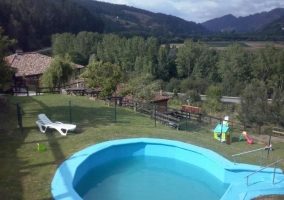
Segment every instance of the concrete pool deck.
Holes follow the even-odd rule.
[[[210,150],[189,144],[177,141],[161,139],[139,138],[133,139],[126,139],[109,141],[97,144],[86,148],[76,153],[64,162],[57,170],[51,184],[51,191],[54,199],[75,200],[83,199],[75,192],[74,187],[87,171],[99,165],[112,160],[132,156],[157,156],[175,159],[195,165],[206,170],[221,181],[230,185],[221,200],[235,200],[233,199],[246,200],[260,195],[271,194],[284,194],[284,175],[280,169],[276,169],[275,176],[275,184],[272,184],[274,168],[268,168],[254,175],[249,178],[249,184],[247,187],[247,179],[244,177],[260,169],[259,166],[243,164],[235,164],[216,153]]]

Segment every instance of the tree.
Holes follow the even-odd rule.
[[[74,73],[75,69],[74,65],[71,63],[70,58],[68,55],[63,58],[62,58],[58,56],[55,57],[50,64],[50,66],[43,74],[43,75],[40,80],[42,86],[47,87],[55,87],[65,85],[70,83],[71,78]]]
[[[5,62],[5,57],[7,54],[9,47],[13,46],[16,42],[15,40],[8,40],[10,39],[6,36],[3,36],[2,34],[4,30],[0,27],[0,78],[0,90],[6,90],[8,85],[12,83],[13,79],[13,76],[15,72],[13,69],[8,66],[6,60]]]
[[[272,91],[274,91],[272,95],[272,101],[270,105],[269,103],[269,119],[270,123],[276,124],[277,126],[279,125],[284,126],[284,105],[283,103],[284,99],[284,95],[283,90],[279,89],[280,88],[276,88]]]
[[[157,58],[158,62],[156,66],[155,67],[155,77],[156,77],[165,81],[169,80],[169,65],[168,52],[166,48],[161,46],[158,52]]]
[[[134,78],[133,76],[128,84],[128,87],[125,89],[124,94],[129,93],[130,93],[133,95],[133,99],[140,100],[145,100],[148,102],[149,102],[155,98],[157,91],[159,91],[161,86],[160,83],[160,81],[154,80],[154,79],[153,75],[144,73],[140,75],[134,75]]]
[[[87,87],[92,87],[96,88],[101,87],[102,89],[100,96],[103,97],[112,96],[113,94],[116,90],[117,86],[120,82],[122,77],[121,67],[115,64],[113,64],[109,62],[104,63],[100,62],[92,62],[87,66],[85,70],[79,77],[84,78],[84,82],[89,86]]]
[[[268,81],[271,77],[274,71],[274,65],[275,65],[277,61],[276,61],[278,49],[271,45],[268,45],[264,47],[266,48],[260,49],[255,51],[255,58],[252,67],[253,65],[253,69],[252,73],[255,78],[262,81],[267,84],[270,81]]]
[[[251,62],[252,64],[251,54],[248,50],[244,50],[239,44],[235,44],[227,47],[224,51],[220,51],[219,56],[219,60],[217,64],[218,68],[218,73],[219,73],[222,80],[222,91],[224,95],[234,96],[238,96],[244,88],[244,86],[250,82],[252,77],[251,72]]]
[[[190,76],[191,73],[193,68],[195,56],[195,43],[192,41],[194,40],[186,40],[183,45],[179,48],[177,53],[176,56],[177,56],[176,61],[178,76],[181,77],[181,78]]]
[[[52,35],[52,51],[54,56],[58,56],[63,57],[67,54],[72,53],[70,52],[74,51],[74,44],[76,37],[74,34],[68,33],[64,33],[62,34],[56,34]]]
[[[102,41],[98,43],[97,51],[99,60],[103,62],[104,63],[108,62],[119,65],[120,63],[119,64],[120,59],[119,58],[120,44],[120,40],[121,40],[117,35],[113,34],[108,34],[103,37]]]
[[[179,93],[181,89],[181,80],[176,78],[172,78],[168,83],[165,88],[166,88],[167,91],[172,92],[176,89]]]
[[[216,86],[209,86],[207,90],[205,91],[206,99],[205,104],[209,109],[211,114],[212,111],[214,113],[220,111],[221,104],[222,92],[220,87]]]
[[[238,118],[244,125],[245,126],[248,124],[253,124],[253,123],[257,125],[259,129],[258,131],[260,134],[261,128],[262,126],[268,123],[269,119],[269,114],[270,116],[269,110],[267,94],[267,90],[265,86],[265,83],[261,81],[254,81],[245,88],[241,96],[241,108],[239,112]]]

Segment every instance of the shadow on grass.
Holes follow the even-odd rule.
[[[5,131],[6,133],[0,136],[0,140],[1,150],[0,155],[2,164],[0,168],[1,172],[0,177],[0,193],[1,199],[24,199],[23,181],[25,176],[30,176],[31,170],[41,168],[41,167],[54,165],[59,166],[66,158],[60,143],[59,140],[65,139],[65,137],[59,138],[55,137],[59,134],[56,130],[49,129],[44,133],[38,133],[43,134],[48,138],[46,139],[37,139],[25,142],[28,134],[33,133],[35,129],[39,130],[35,123],[38,118],[37,115],[44,112],[53,122],[58,121],[65,123],[77,124],[77,129],[73,132],[68,132],[68,134],[80,134],[90,127],[95,127],[99,125],[108,125],[115,122],[115,116],[116,114],[118,124],[119,118],[118,107],[115,113],[114,107],[108,107],[104,106],[100,107],[86,107],[78,102],[73,102],[72,107],[62,105],[58,106],[49,106],[47,101],[40,101],[32,97],[26,97],[20,100],[22,105],[29,104],[35,105],[25,110],[25,106],[22,106],[23,121],[24,129],[22,134],[18,129],[11,134],[10,130]],[[17,156],[17,149],[20,149],[23,144],[28,144],[32,143],[48,143],[54,161],[35,163],[29,163]],[[10,126],[17,127],[17,117],[15,114],[11,119],[7,119],[7,123],[11,123]],[[68,169],[65,169],[65,174],[68,173]],[[53,199],[49,197],[45,199]]]
[[[33,101],[40,105],[40,109],[36,111],[28,111],[24,112],[24,117],[28,116],[33,115],[36,119],[38,114],[42,113],[46,114],[48,118],[52,121],[59,121],[65,123],[70,123],[78,125],[80,128],[80,125],[85,126],[91,125],[92,127],[95,126],[100,123],[104,125],[115,122],[115,112],[113,107],[88,107],[82,106],[81,107],[80,102],[73,102],[71,106],[69,106],[66,101],[66,106],[51,106],[51,107],[44,103],[35,99],[31,99]]]
[[[21,168],[28,163],[18,158],[18,154],[17,149],[19,149],[28,134],[25,130],[23,133],[17,128],[15,128],[8,130],[4,128],[0,130],[0,148],[1,146],[0,154],[1,162],[0,171],[1,169],[0,178],[0,193],[1,199],[22,199],[23,193],[23,188],[21,179],[30,173],[26,170]],[[6,126],[1,123],[8,123],[10,127],[17,127],[17,120],[12,120],[9,118],[17,118],[16,112],[8,114],[12,116],[5,116],[7,117],[1,115],[1,120],[0,127],[2,128]]]

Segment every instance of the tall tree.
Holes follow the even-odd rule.
[[[87,64],[89,59],[92,54],[96,55],[97,53],[97,45],[100,40],[101,40],[102,36],[97,33],[83,31],[78,33],[74,41],[74,48],[73,52],[79,54],[82,58],[83,60],[80,62],[74,62],[76,61],[72,59],[72,60],[74,63],[86,65]]]
[[[210,114],[211,112],[215,113],[219,111],[220,111],[221,104],[222,92],[220,87],[216,86],[209,86],[207,90],[205,91],[206,99],[205,103],[206,107],[210,110]]]
[[[10,39],[6,36],[2,35],[4,30],[0,26],[0,78],[0,90],[6,90],[10,83],[11,84],[13,80],[13,75],[15,72],[12,68],[8,66],[6,61],[5,60],[5,56],[7,56],[8,51],[10,47],[14,45],[17,42],[14,40],[8,40]]]
[[[272,96],[272,101],[269,105],[269,118],[268,118],[270,123],[276,124],[278,126],[284,126],[284,103],[283,105],[284,97],[284,91],[279,88],[274,88]]]
[[[76,37],[74,34],[68,33],[64,33],[60,34],[56,34],[52,35],[52,47],[53,55],[56,56],[64,57],[67,54],[69,54],[74,51],[74,44]]]
[[[155,71],[154,67],[157,63],[157,54],[160,47],[160,45],[157,39],[158,38],[152,37],[148,37],[146,41],[146,55],[145,55],[147,60],[146,61],[147,64],[144,65],[144,70],[142,70],[146,73],[149,73],[153,75],[155,75]]]
[[[145,73],[142,74],[137,76],[137,74],[132,77],[129,83],[127,88],[125,89],[124,93],[130,93],[133,95],[133,99],[140,100],[145,100],[148,102],[149,102],[154,99],[157,93],[160,89],[160,82],[154,79],[153,75]]]
[[[252,73],[255,78],[267,84],[272,75],[274,71],[273,69],[275,64],[276,64],[277,51],[278,51],[275,47],[271,45],[266,45],[265,48],[257,50],[254,52],[256,57],[255,58],[253,64],[253,69]]]
[[[156,78],[159,79],[163,79],[161,80],[168,81],[169,79],[169,62],[168,53],[169,55],[168,49],[162,46],[159,49],[157,56],[158,63],[155,66],[155,73],[154,73]]]
[[[80,77],[84,78],[84,82],[89,86],[87,87],[92,87],[96,88],[101,87],[102,89],[100,96],[103,97],[112,96],[113,94],[116,90],[117,86],[120,82],[122,77],[122,74],[121,67],[115,64],[113,64],[109,62],[104,63],[100,62],[92,62],[87,66],[85,70],[80,76]]]
[[[97,52],[98,50],[98,59],[104,63],[108,62],[119,65],[120,62],[119,57],[120,39],[117,35],[113,34],[107,34],[106,36],[105,34],[101,42],[99,42]]]
[[[259,128],[258,132],[260,133],[261,131],[261,127],[269,122],[269,108],[267,94],[267,90],[264,82],[260,81],[253,81],[251,84],[247,85],[243,92],[242,91],[241,100],[241,108],[239,111],[238,119],[245,125],[250,124],[256,124]]]
[[[194,60],[196,55],[195,48],[195,44],[193,40],[186,40],[182,46],[181,47],[180,46],[176,55],[177,56],[176,61],[178,75],[180,78],[184,78],[189,77],[192,72],[194,63]]]
[[[70,56],[69,58],[68,53],[64,58],[57,56],[54,58],[50,64],[50,66],[43,74],[43,75],[40,80],[41,81],[41,85],[47,87],[56,87],[64,85],[69,84],[72,76],[74,74],[75,68],[71,61]]]
[[[235,44],[228,46],[224,51],[220,51],[219,56],[219,60],[217,64],[218,68],[218,74],[219,72],[221,79],[222,77],[222,90],[224,95],[232,96],[236,96],[240,94],[246,84],[250,83],[252,77],[251,74],[251,65],[252,61],[250,56],[251,54],[248,50],[244,50],[239,44]]]

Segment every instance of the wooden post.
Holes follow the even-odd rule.
[[[154,116],[155,120],[154,118],[155,124],[155,128],[156,126],[156,113],[157,115],[156,110],[156,103],[154,106]]]
[[[26,88],[27,96],[29,96],[29,89],[27,85]]]
[[[72,119],[71,106],[71,101],[69,101],[69,114],[70,120],[70,124],[72,124]]]

